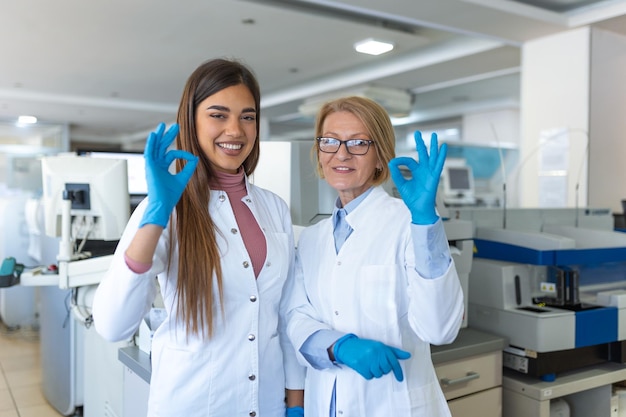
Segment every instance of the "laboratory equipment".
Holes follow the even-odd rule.
[[[32,272],[22,278],[22,285],[39,286],[41,294],[41,322],[42,390],[45,398],[60,414],[69,415],[84,407],[84,415],[100,416],[104,415],[115,416],[121,400],[121,392],[117,393],[119,385],[110,381],[121,377],[122,368],[112,359],[116,347],[101,340],[90,327],[90,296],[112,261],[112,250],[95,255],[85,250],[89,242],[111,241],[115,244],[121,236],[129,217],[130,209],[126,159],[96,158],[68,154],[42,158],[43,202],[44,209],[42,222],[47,236],[56,238],[58,274],[47,274]],[[105,385],[93,384],[93,380],[106,381]]]
[[[59,287],[66,288],[97,284],[102,273],[108,269],[112,255],[93,257],[88,253],[82,253],[83,244],[88,240],[115,241],[119,239],[127,223],[130,212],[130,200],[128,191],[127,164],[125,159],[89,158],[72,154],[42,158],[44,220],[46,235],[53,237],[60,237],[58,258]],[[75,246],[79,239],[83,239],[79,247]]]
[[[78,154],[93,158],[125,159],[127,163],[128,179],[128,190],[130,198],[131,208],[132,212],[140,202],[147,196],[148,192],[145,169],[145,160],[142,152],[117,152],[89,151],[78,151]]]
[[[68,222],[77,238],[81,237],[90,239],[113,240],[119,239],[129,217],[129,198],[126,159],[87,158],[71,154],[42,158],[43,197],[46,235],[64,238],[64,220]]]
[[[472,205],[476,203],[474,181],[472,167],[465,165],[458,166],[450,165],[446,165],[443,170],[440,182],[442,186],[442,192],[444,203],[451,206],[462,205]]]
[[[504,350],[504,366],[512,369],[548,380],[558,373],[614,359],[611,352],[615,345],[620,346],[626,336],[618,331],[624,324],[623,295],[601,297],[605,291],[626,287],[626,235],[612,230],[613,219],[608,209],[530,209],[502,210],[471,208],[459,208],[454,210],[457,217],[473,221],[476,227],[475,240],[476,250],[469,281],[469,326],[507,336],[510,346]]]
[[[5,257],[0,266],[0,287],[10,287],[19,284],[20,276],[24,269],[24,265],[19,263],[12,257]]]
[[[0,237],[0,260],[10,257],[14,258],[17,263],[28,266],[38,264],[39,260],[31,257],[28,250],[29,242],[28,228],[26,224],[25,207],[29,195],[21,192],[14,192],[0,197],[0,229],[2,233]],[[8,328],[13,329],[35,325],[37,321],[37,308],[36,303],[37,293],[35,288],[22,287],[19,284],[0,288],[0,319]]]
[[[468,325],[468,319],[469,279],[473,264],[473,252],[474,246],[473,242],[474,234],[473,224],[467,220],[447,219],[442,222],[449,242],[451,256],[454,261],[456,270],[460,281],[464,297],[464,307],[466,314],[464,314],[461,327],[465,329]]]

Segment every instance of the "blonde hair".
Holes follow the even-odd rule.
[[[315,129],[315,137],[323,136],[323,124],[329,115],[338,112],[345,111],[353,114],[362,122],[371,139],[375,144],[374,148],[381,166],[380,171],[378,168],[373,174],[373,185],[379,185],[387,181],[390,176],[388,164],[395,156],[395,133],[388,114],[380,104],[370,99],[358,96],[350,96],[329,101],[322,106],[317,115]],[[323,172],[319,160],[319,150],[315,142],[311,151],[311,156],[319,177],[324,178]]]

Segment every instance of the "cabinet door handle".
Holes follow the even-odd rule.
[[[458,384],[467,382],[476,379],[480,378],[480,374],[476,372],[470,371],[466,373],[466,376],[454,379],[444,378],[440,379],[441,384],[446,386]]]

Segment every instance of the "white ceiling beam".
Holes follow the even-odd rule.
[[[0,100],[5,99],[31,101],[43,103],[47,103],[71,105],[100,108],[122,109],[131,110],[153,112],[161,112],[167,114],[177,113],[178,104],[165,104],[150,102],[126,100],[110,98],[106,98],[46,93],[21,89],[0,89]]]
[[[416,52],[388,59],[383,62],[365,67],[365,66],[341,72],[290,88],[264,94],[261,103],[262,109],[294,101],[312,97],[329,92],[336,91],[363,84],[387,77],[471,55],[494,49],[503,46],[502,42],[490,40],[470,38],[458,38],[420,49]]]

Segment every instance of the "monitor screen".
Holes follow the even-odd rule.
[[[145,171],[145,162],[143,153],[139,152],[113,152],[91,151],[82,151],[78,154],[96,158],[124,159],[127,161],[128,179],[128,190],[131,195],[136,196],[143,196],[147,195],[147,187]]]
[[[47,236],[62,237],[63,213],[64,201],[71,200],[70,216],[71,234],[73,239],[119,240],[130,216],[130,206],[127,175],[127,164],[125,159],[92,158],[70,154],[57,156],[43,157],[41,161],[45,228]]]
[[[444,203],[449,204],[471,204],[475,203],[474,188],[474,180],[471,167],[467,166],[446,166],[442,174],[443,198]]]
[[[450,189],[455,190],[471,190],[471,173],[468,167],[450,167],[447,171],[449,178]]]

